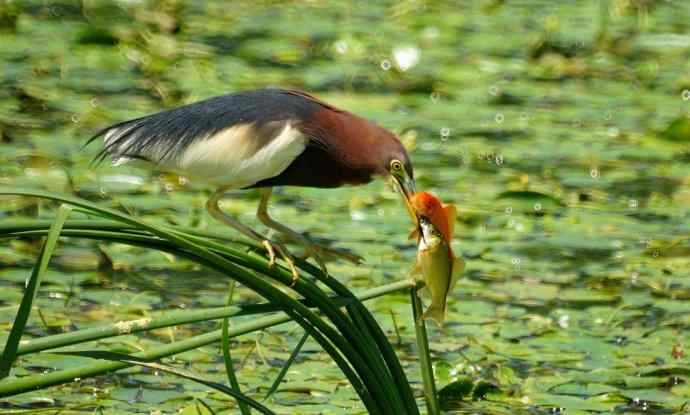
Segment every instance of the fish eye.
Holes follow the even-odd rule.
[[[390,166],[392,171],[394,172],[398,172],[402,171],[403,167],[402,162],[396,159],[395,159],[391,161]]]

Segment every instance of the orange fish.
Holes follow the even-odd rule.
[[[464,266],[463,261],[454,256],[451,245],[456,210],[454,205],[442,205],[438,198],[426,192],[415,193],[410,203],[418,220],[419,227],[412,232],[411,237],[416,237],[418,241],[418,249],[417,262],[412,273],[420,273],[425,283],[425,288],[431,296],[431,303],[423,315],[423,319],[433,319],[440,327],[445,320],[447,296],[452,289]]]

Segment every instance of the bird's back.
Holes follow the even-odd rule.
[[[262,89],[227,94],[109,126],[95,135],[89,142],[104,135],[104,147],[95,160],[101,161],[110,155],[114,164],[120,164],[133,159],[141,159],[157,164],[174,164],[192,144],[209,138],[232,127],[247,126],[252,125],[258,127],[274,122],[308,119],[320,106],[319,102],[305,98],[301,94],[279,89]],[[256,134],[251,137],[259,141],[272,138],[261,134]],[[275,132],[269,128],[258,132],[267,133]]]
[[[366,183],[386,165],[385,156],[389,150],[395,150],[407,157],[398,140],[390,132],[351,113],[338,109],[304,92],[278,89],[265,89],[232,93],[113,125],[99,132],[92,140],[104,136],[104,147],[95,160],[100,161],[110,156],[116,166],[133,160],[143,160],[156,165],[161,169],[174,171],[227,188],[238,188],[287,185],[321,187],[336,187],[341,185]]]

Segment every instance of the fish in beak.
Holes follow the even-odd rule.
[[[414,195],[410,200],[410,205],[417,217],[417,227],[410,236],[416,237],[418,242],[418,250],[417,261],[413,270],[413,275],[420,274],[425,284],[425,289],[431,297],[431,303],[422,316],[423,319],[432,319],[441,327],[445,319],[447,298],[452,290],[464,267],[463,261],[455,257],[451,247],[455,209],[454,205],[444,205],[434,196],[425,192],[421,192]]]

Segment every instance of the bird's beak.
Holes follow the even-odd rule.
[[[413,179],[409,178],[406,174],[400,175],[393,175],[393,181],[396,187],[400,193],[404,204],[416,228],[419,226],[419,221],[415,211],[413,208],[411,199],[416,192],[415,183]]]

